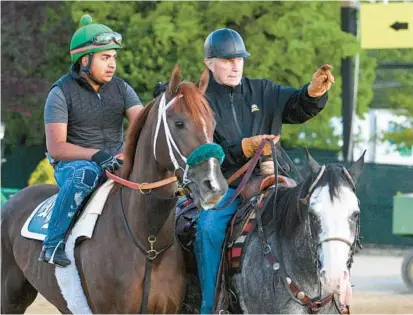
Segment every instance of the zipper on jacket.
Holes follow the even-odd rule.
[[[99,105],[100,103],[102,113],[102,117],[100,126],[101,132],[103,139],[103,144],[105,150],[106,148],[106,141],[104,131],[103,125],[104,121],[103,117],[104,113],[104,109],[101,96],[100,93],[96,93],[99,100]]]
[[[230,103],[232,111],[233,116],[235,121],[235,124],[239,133],[240,137],[242,137],[242,131],[238,122],[234,105],[234,99],[233,92],[231,89],[230,94]]]

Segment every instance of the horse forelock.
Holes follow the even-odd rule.
[[[337,164],[331,164],[326,166],[326,170],[324,175],[321,178],[318,185],[315,188],[329,185],[328,186],[329,188],[330,201],[333,202],[334,199],[339,197],[340,192],[340,188],[342,185],[346,185],[347,181],[345,177],[345,175],[342,171],[341,165]]]

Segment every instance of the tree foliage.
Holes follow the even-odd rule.
[[[51,84],[68,68],[68,64],[67,39],[72,30],[70,28],[73,24],[70,17],[67,13],[68,4],[59,2],[9,2],[1,2],[2,51],[1,49],[2,119],[6,123],[5,146],[6,153],[18,146],[28,146],[34,144],[42,143],[44,138],[43,113],[44,103]]]
[[[45,159],[41,160],[35,169],[30,176],[29,180],[28,181],[28,185],[45,184],[56,184],[56,182],[54,176],[54,170],[52,166],[50,164],[47,158],[43,158]]]
[[[44,134],[42,117],[45,99],[51,84],[68,70],[70,63],[68,49],[71,36],[79,26],[80,17],[86,13],[91,14],[95,23],[104,23],[124,36],[124,48],[118,58],[118,75],[128,81],[137,92],[143,102],[150,101],[153,88],[157,82],[166,80],[175,64],[180,64],[185,79],[196,81],[203,69],[203,43],[208,34],[217,28],[230,27],[241,33],[251,54],[245,64],[245,75],[249,77],[268,78],[279,84],[300,87],[309,82],[315,70],[326,62],[333,66],[336,83],[331,89],[327,106],[320,115],[303,125],[285,126],[283,130],[283,144],[289,146],[295,145],[312,147],[337,149],[339,137],[333,135],[330,119],[341,115],[341,58],[361,52],[361,68],[357,110],[359,115],[367,111],[373,95],[371,87],[375,77],[375,58],[361,51],[355,37],[340,31],[340,2],[334,2],[188,2],[169,1],[155,2],[144,1],[134,2],[76,2],[2,2],[2,80],[3,88],[2,111],[7,120],[6,138],[9,145],[23,145],[43,141]],[[19,86],[36,88],[33,90],[19,90]]]
[[[373,101],[373,107],[388,108],[395,110],[396,113],[407,117],[406,125],[400,126],[399,130],[387,133],[383,140],[390,140],[401,148],[413,146],[413,71],[406,69],[381,69],[377,71],[377,80],[376,85],[378,88],[375,92],[375,97]],[[410,49],[387,49],[389,50],[371,51],[370,55],[377,59],[379,63],[391,63],[395,64],[400,63],[411,63],[413,59],[413,51]]]
[[[180,64],[185,78],[196,81],[203,68],[203,43],[208,34],[217,28],[228,27],[235,29],[243,36],[251,56],[245,61],[245,75],[249,77],[268,78],[279,84],[300,87],[309,82],[315,70],[324,63],[333,65],[336,83],[331,90],[327,107],[320,115],[303,125],[284,127],[283,136],[284,145],[300,145],[323,148],[338,148],[338,136],[334,136],[329,122],[331,117],[341,115],[341,58],[361,52],[361,61],[360,88],[358,98],[358,115],[366,112],[373,95],[371,88],[374,79],[375,59],[370,57],[360,49],[355,37],[341,31],[340,24],[340,3],[334,2],[166,2],[123,2],[121,6],[115,2],[98,3],[88,2],[74,2],[72,8],[73,21],[78,21],[85,12],[90,13],[99,23],[105,23],[124,36],[125,47],[119,57],[118,74],[129,81],[144,101],[148,101],[151,97],[152,89],[156,83],[167,79],[175,63]]]

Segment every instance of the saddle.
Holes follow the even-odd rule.
[[[176,221],[175,225],[177,238],[181,245],[185,250],[192,251],[192,245],[195,239],[196,229],[196,222],[200,214],[200,209],[198,209],[191,199],[186,198],[179,201],[176,210]],[[241,203],[237,211],[234,216],[234,220],[231,224],[233,229],[235,229],[233,233],[231,233],[232,237],[237,237],[239,234],[237,230],[242,226],[239,223],[245,220],[254,197],[258,196],[266,191],[267,189],[275,184],[275,175],[271,175],[269,176],[261,176],[250,179],[245,187],[241,192]],[[285,176],[280,175],[277,177],[278,185],[286,187],[295,187],[296,185],[294,180]]]
[[[270,187],[274,185],[276,180],[275,175],[266,175],[262,176],[259,176],[255,178],[250,179],[245,187],[241,192],[242,197],[245,202],[249,200],[253,197],[258,195],[262,193]],[[296,187],[296,182],[292,179],[288,177],[282,175],[278,175],[277,180],[278,184],[287,187]]]
[[[21,230],[21,235],[27,238],[43,241],[46,236],[49,223],[56,200],[58,193],[43,201],[33,211],[24,224]],[[79,206],[79,208],[65,234],[65,242],[75,226],[80,224],[81,218],[89,215],[100,215],[113,184],[113,180],[109,180],[101,183],[87,196]],[[88,236],[95,226],[95,222],[89,219],[88,224],[84,225],[85,232]],[[85,237],[79,237],[78,242],[82,241]]]

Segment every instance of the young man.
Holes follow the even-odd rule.
[[[52,86],[45,104],[44,117],[48,156],[55,169],[55,177],[60,189],[50,220],[40,260],[64,267],[71,263],[64,252],[64,236],[73,218],[85,199],[99,183],[104,176],[105,169],[112,172],[121,166],[116,156],[123,151],[123,119],[125,114],[129,121],[135,119],[143,108],[137,95],[125,81],[115,76],[117,52],[121,47],[122,36],[103,24],[92,24],[92,18],[85,14],[81,19],[81,26],[74,34],[70,43],[70,52],[72,64],[70,72],[62,77]]]

